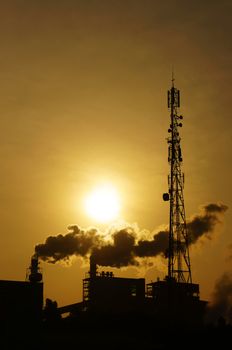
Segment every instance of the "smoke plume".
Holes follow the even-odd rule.
[[[92,254],[96,263],[102,266],[110,266],[119,267],[131,265],[138,265],[137,261],[136,261],[134,252],[134,248],[136,244],[136,237],[135,233],[133,229],[128,227],[115,232],[112,236],[113,240],[112,243],[107,244],[100,247],[94,247]]]
[[[223,317],[228,323],[232,324],[232,273],[225,273],[216,281],[214,291],[212,297],[212,301],[208,306],[207,321],[210,322],[217,322],[219,319]]]
[[[130,225],[124,225],[126,227],[112,230],[111,228],[104,234],[100,232],[95,228],[91,228],[86,230],[81,229],[77,226],[73,226],[69,227],[70,232],[64,235],[60,234],[57,236],[51,236],[46,239],[45,243],[39,244],[35,247],[35,251],[42,260],[52,263],[62,260],[67,260],[74,255],[83,257],[87,257],[93,255],[94,259],[98,265],[105,266],[119,267],[131,265],[139,265],[138,258],[153,257],[160,255],[167,256],[168,242],[168,230],[163,230],[154,234],[150,234],[151,239],[144,238],[144,232],[137,229]],[[193,216],[187,223],[187,228],[189,236],[189,244],[194,244],[202,237],[212,238],[212,234],[216,224],[220,223],[220,215],[224,213],[227,209],[225,205],[212,203],[204,206],[200,214]]]
[[[92,228],[85,230],[81,229],[77,226],[69,226],[68,229],[72,231],[64,235],[60,234],[56,236],[50,236],[46,239],[45,243],[36,245],[35,252],[41,259],[50,263],[55,263],[61,260],[67,260],[73,255],[85,257],[90,253],[92,247],[97,245],[100,239],[97,229]]]
[[[202,207],[201,213],[198,215],[193,216],[187,223],[187,227],[189,239],[189,244],[193,244],[200,238],[204,236],[205,238],[212,239],[212,235],[214,231],[215,225],[221,222],[221,215],[225,213],[225,212],[228,208],[227,206],[221,203],[212,203],[206,205]]]

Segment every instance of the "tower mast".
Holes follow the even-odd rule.
[[[168,185],[169,191],[163,195],[163,199],[170,202],[169,227],[168,267],[168,279],[178,281],[176,282],[192,283],[191,270],[188,242],[188,235],[185,215],[184,196],[183,192],[184,186],[184,175],[181,169],[181,164],[183,160],[181,149],[181,139],[179,133],[179,129],[183,124],[179,121],[184,118],[179,114],[178,109],[180,106],[180,91],[174,87],[174,77],[172,77],[172,85],[168,93],[168,107],[170,111],[170,115],[171,123],[168,131],[170,135],[167,139],[168,145],[168,161],[170,165],[170,172],[168,176]]]

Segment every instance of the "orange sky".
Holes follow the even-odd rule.
[[[181,111],[184,116],[184,127],[181,131],[186,183],[185,190],[185,201],[187,218],[198,212],[199,206],[208,202],[222,202],[229,207],[225,220],[212,240],[194,247],[190,250],[194,282],[200,283],[201,298],[209,298],[216,279],[225,271],[231,271],[231,260],[226,259],[231,253],[228,248],[232,241],[230,236],[231,216],[231,151],[232,147],[231,88],[232,73],[231,68],[232,51],[231,42],[231,1],[202,1],[102,0],[0,1],[0,75],[1,79],[0,90],[0,157],[1,161],[0,190],[1,234],[0,279],[23,280],[36,244],[43,242],[47,236],[67,232],[67,225],[76,224],[84,228],[96,224],[85,215],[82,200],[92,187],[103,181],[110,181],[119,188],[123,202],[122,217],[128,222],[138,224],[141,229],[153,230],[168,222],[168,205],[162,201],[162,193],[167,191],[167,176],[168,172],[166,136],[169,125],[169,114],[166,103],[166,91],[170,86],[171,70],[174,65],[177,86],[181,91]],[[82,262],[78,259],[71,267],[65,268],[60,265],[41,264],[44,272],[45,296],[57,300],[60,305],[81,300],[82,280],[87,269],[82,267]],[[118,275],[135,276],[137,272],[131,268],[127,271],[118,271]],[[144,271],[146,278],[157,277],[157,271]]]

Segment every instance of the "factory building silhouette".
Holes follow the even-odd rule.
[[[199,293],[199,285],[191,283],[179,283],[175,280],[171,280],[167,277],[163,280],[158,280],[154,282],[146,284],[144,278],[127,278],[115,277],[113,273],[109,271],[104,271],[98,272],[97,265],[92,257],[90,259],[90,269],[87,275],[83,280],[83,298],[82,302],[58,308],[61,314],[70,313],[78,317],[85,313],[95,315],[131,317],[133,314],[142,315],[143,319],[147,316],[152,318],[162,328],[174,323],[175,327],[180,326],[190,328],[198,328],[203,326],[206,301],[200,300]]]
[[[189,240],[185,216],[184,197],[183,191],[184,183],[184,176],[181,169],[182,157],[179,129],[183,124],[179,121],[184,118],[177,113],[180,106],[180,92],[175,87],[173,78],[171,88],[168,92],[168,107],[170,110],[171,123],[168,131],[170,135],[167,140],[168,144],[168,159],[170,166],[170,173],[168,176],[169,191],[163,195],[164,201],[169,201],[170,205],[169,230],[168,236],[169,240],[168,248],[166,254],[168,258],[168,274],[165,279],[146,284],[144,278],[119,278],[114,276],[112,272],[98,272],[97,267],[97,260],[95,260],[94,253],[90,258],[90,269],[88,275],[83,281],[83,302],[60,308],[61,313],[69,312],[74,313],[87,312],[101,314],[127,315],[134,312],[153,317],[153,318],[161,327],[171,325],[186,327],[200,327],[203,325],[204,315],[207,302],[200,300],[199,284],[192,283],[191,267],[189,253]]]
[[[26,281],[0,280],[0,326],[2,331],[12,329],[27,327],[33,327],[41,323],[43,310],[43,288],[42,275],[37,256],[32,256],[30,266],[27,271],[26,277]]]
[[[88,274],[83,280],[83,296],[82,301],[74,304],[58,307],[48,299],[44,303],[43,296],[43,287],[42,274],[39,267],[39,255],[35,254],[31,259],[31,264],[28,271],[26,281],[0,281],[0,309],[1,324],[18,322],[27,324],[40,323],[55,311],[59,315],[68,314],[74,318],[97,315],[124,317],[132,315],[142,315],[142,319],[151,318],[161,327],[170,325],[193,328],[202,327],[207,302],[200,299],[199,285],[192,282],[191,267],[189,253],[189,244],[191,243],[186,224],[183,189],[184,185],[184,176],[181,169],[182,158],[181,142],[179,130],[182,126],[182,116],[177,112],[180,105],[180,92],[175,87],[173,78],[171,88],[168,92],[168,107],[170,111],[171,124],[169,129],[168,146],[168,159],[170,166],[170,173],[168,177],[168,192],[163,195],[164,201],[170,204],[168,243],[166,254],[168,261],[168,272],[165,279],[146,284],[144,278],[123,278],[114,276],[113,272],[105,271],[99,272],[98,268],[99,264],[93,252],[90,256],[90,268]]]

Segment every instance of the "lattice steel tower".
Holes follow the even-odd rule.
[[[163,194],[163,199],[170,202],[169,233],[168,262],[168,278],[171,280],[176,280],[177,282],[192,283],[191,270],[188,243],[188,235],[185,215],[184,196],[183,192],[184,186],[184,175],[181,169],[181,164],[183,160],[181,149],[181,139],[179,133],[179,129],[183,124],[179,121],[184,118],[179,114],[178,109],[180,106],[180,91],[174,87],[174,79],[173,77],[171,89],[168,92],[168,106],[170,113],[171,123],[168,131],[170,135],[167,139],[168,145],[168,161],[170,165],[170,173],[168,176],[168,182],[169,192]]]

